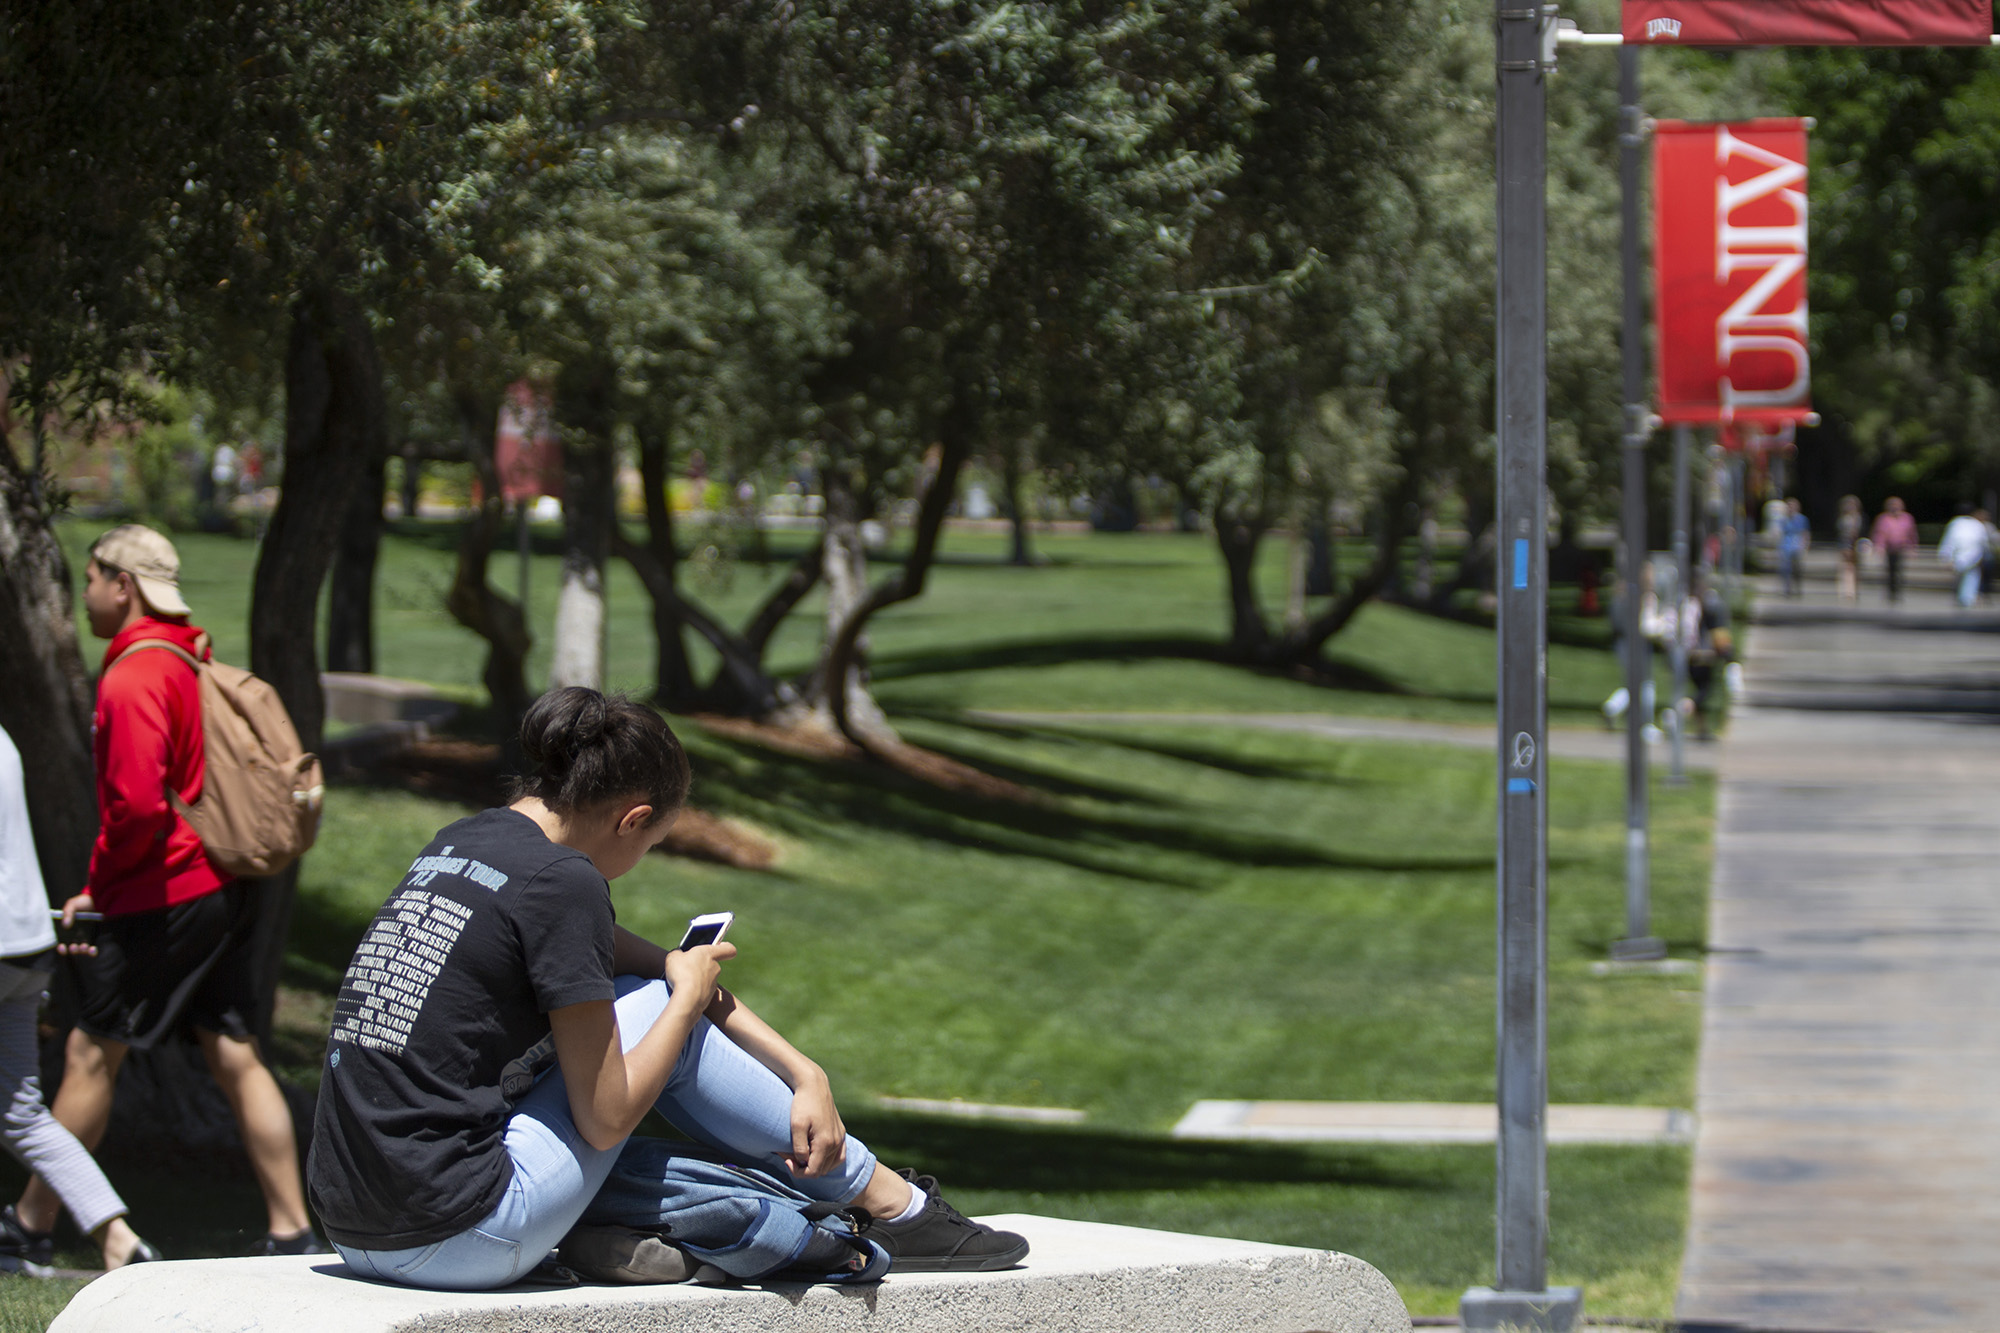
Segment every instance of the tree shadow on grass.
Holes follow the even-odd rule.
[[[953,710],[929,708],[897,708],[892,716],[949,725],[955,728],[1008,740],[1081,748],[1099,746],[1149,753],[1251,778],[1310,781],[1319,785],[1347,787],[1360,785],[1357,779],[1330,772],[1317,759],[1248,759],[1224,747],[1193,741],[1169,741],[1116,724],[1095,725],[1087,715],[1063,722],[1020,722],[970,716]],[[1157,795],[1137,787],[1085,782],[1016,766],[1017,783],[1103,800],[1165,804]],[[933,735],[925,738],[925,746],[986,769],[995,767],[992,758],[953,747]],[[1184,723],[1162,721],[1159,726],[1227,727],[1193,716]],[[1258,735],[1280,734],[1259,730]]]
[[[732,749],[736,763],[710,766],[704,776],[705,790],[726,789],[759,819],[783,823],[800,836],[820,836],[831,823],[898,833],[996,853],[1034,856],[1093,872],[1177,888],[1207,889],[1246,865],[1263,868],[1391,871],[1483,871],[1491,868],[1491,854],[1447,856],[1414,854],[1376,855],[1350,853],[1276,836],[1265,830],[1222,829],[1191,818],[1186,808],[1161,810],[1156,820],[1127,814],[1085,812],[1053,803],[992,800],[933,787],[866,762],[817,760],[772,751],[730,738],[709,736],[706,743]]]
[[[890,682],[932,675],[1000,669],[1046,667],[1081,662],[1135,662],[1155,660],[1185,660],[1209,662],[1322,687],[1386,694],[1404,694],[1409,692],[1385,676],[1349,663],[1322,661],[1307,668],[1261,668],[1245,664],[1231,654],[1226,643],[1206,638],[1145,636],[1068,637],[1009,641],[966,647],[884,653],[870,660],[871,677],[878,682]]]
[[[1128,804],[1162,807],[1171,803],[1156,793],[1134,784],[1105,779],[1084,779],[1025,759],[1005,760],[988,751],[952,742],[936,733],[925,733],[921,747],[1018,786],[1048,795],[1086,799],[1113,805]],[[969,719],[949,709],[896,709],[893,718],[935,723],[1012,742],[1066,745],[1081,748],[1096,739],[1079,737],[1060,727],[1042,728]]]

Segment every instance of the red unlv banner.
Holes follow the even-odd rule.
[[[1622,6],[1622,29],[1625,42],[1711,46],[1822,46],[1989,45],[1994,34],[1991,0],[1625,0]]]
[[[1806,281],[1807,247],[1806,136],[1803,120],[1783,118],[1722,125],[1658,121],[1654,138],[1659,414],[1670,425],[1740,421],[1772,424],[1810,417]]]

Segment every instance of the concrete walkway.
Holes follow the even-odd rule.
[[[1696,1165],[1678,1314],[1688,1324],[1793,1330],[2000,1330],[2000,822],[2000,613],[1956,611],[1935,588],[1919,588],[1895,610],[1871,587],[1859,607],[1835,603],[1827,576],[1798,601],[1780,601],[1764,586],[1749,639],[1748,688],[1721,750],[1708,992],[1699,1075]]]

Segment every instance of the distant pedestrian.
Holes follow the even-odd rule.
[[[1794,497],[1787,502],[1785,517],[1780,521],[1778,533],[1778,552],[1779,570],[1783,595],[1789,598],[1798,596],[1802,590],[1804,556],[1810,548],[1811,538],[1810,524],[1803,514],[1799,500]]]
[[[1845,601],[1858,601],[1858,582],[1860,551],[1865,524],[1861,503],[1857,496],[1849,495],[1842,498],[1837,523],[1839,566],[1838,596]]]
[[[221,502],[226,504],[227,498],[237,492],[241,466],[240,457],[236,449],[226,442],[218,445],[213,454],[210,466],[211,481],[217,496]]]
[[[1993,590],[1996,572],[1996,561],[2000,559],[2000,527],[1996,527],[1989,513],[1983,509],[1976,512],[1983,517],[1987,540],[1986,552],[1981,569],[1980,592],[1982,598]]]
[[[1947,526],[1938,546],[1938,559],[1952,569],[1956,582],[1956,601],[1961,608],[1969,608],[1978,601],[1985,564],[1992,549],[1986,511],[1961,504],[1958,513]]]
[[[1666,636],[1671,617],[1662,613],[1656,592],[1653,566],[1649,560],[1640,566],[1639,634],[1645,642],[1642,650],[1650,653]],[[1625,632],[1626,617],[1623,600],[1627,593],[1621,584],[1613,599],[1613,641],[1614,653],[1620,665],[1622,678],[1626,654],[1631,647]],[[1606,730],[1614,729],[1632,702],[1628,688],[1622,684],[1600,705]],[[1654,686],[1648,671],[1641,690],[1643,715],[1651,718],[1654,707]],[[1650,722],[1645,725],[1646,739],[1650,743],[1660,738],[1659,729]]]
[[[1675,631],[1685,653],[1691,694],[1689,699],[1695,740],[1712,740],[1713,728],[1710,704],[1718,669],[1733,664],[1734,650],[1728,606],[1718,591],[1711,586],[1707,574],[1696,572],[1690,594],[1682,601]]]
[[[53,1259],[53,1229],[60,1208],[66,1206],[78,1228],[97,1241],[105,1268],[161,1258],[160,1253],[138,1237],[124,1220],[128,1209],[85,1146],[51,1114],[40,1092],[38,1012],[54,967],[57,941],[29,821],[23,763],[9,735],[0,729],[0,1103],[5,1109],[0,1136],[8,1152],[49,1184],[57,1198],[43,1215],[22,1215],[12,1206],[0,1210],[0,1265],[44,1277]]]
[[[1904,558],[1917,542],[1917,532],[1914,519],[1906,510],[1900,497],[1890,496],[1884,501],[1884,509],[1877,517],[1872,529],[1871,542],[1884,556],[1888,602],[1900,601]]]

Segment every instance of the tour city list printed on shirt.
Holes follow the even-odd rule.
[[[356,952],[336,1003],[331,1035],[334,1040],[400,1055],[405,1051],[415,1023],[437,979],[473,912],[468,906],[421,888],[443,874],[465,879],[495,892],[505,885],[509,877],[478,860],[453,856],[449,845],[440,854],[418,858],[395,897],[376,918]]]

